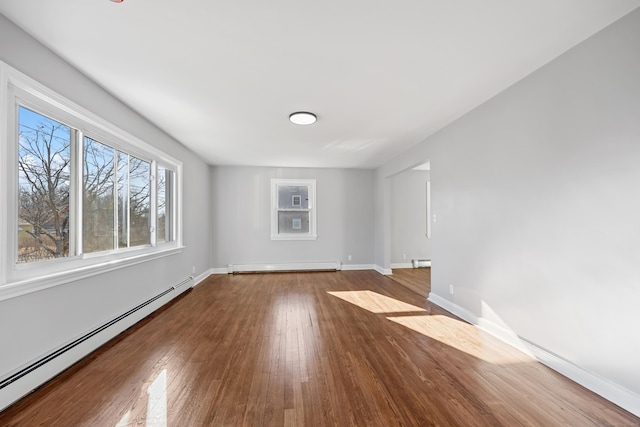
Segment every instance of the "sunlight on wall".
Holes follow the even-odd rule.
[[[511,345],[520,351],[533,358],[536,358],[530,346],[496,313],[486,301],[482,300],[480,309],[481,315],[477,321],[477,326]]]
[[[369,311],[373,313],[409,313],[411,312],[426,313],[427,310],[377,293],[372,291],[345,291],[327,292],[330,294],[343,300]]]

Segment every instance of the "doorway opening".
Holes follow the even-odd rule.
[[[430,161],[418,165],[389,177],[390,200],[390,249],[392,274],[390,277],[402,285],[427,298],[430,291],[431,261],[431,187],[431,172]]]

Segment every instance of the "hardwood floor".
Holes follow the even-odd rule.
[[[125,425],[174,426],[301,426],[306,425],[359,426],[569,426],[640,425],[639,419],[470,325],[463,322],[390,279],[371,271],[345,271],[334,273],[301,273],[258,275],[214,275],[177,300],[147,318],[13,406],[0,414],[0,426],[121,426]]]
[[[431,270],[430,266],[425,268],[409,268],[393,269],[390,278],[402,285],[424,297],[427,298],[431,289]]]

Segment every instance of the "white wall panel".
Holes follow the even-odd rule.
[[[443,299],[485,324],[491,324],[515,334],[541,350],[593,377],[584,383],[608,383],[628,397],[617,401],[640,414],[640,349],[638,307],[640,300],[640,123],[640,11],[635,11],[545,66],[412,149],[377,170],[376,199],[384,198],[383,178],[414,165],[417,160],[431,160],[433,213],[437,214],[437,223],[433,224],[432,259],[432,291],[436,298]],[[390,239],[381,240],[376,248],[376,262],[383,262]],[[391,224],[376,216],[376,236],[384,236]],[[454,284],[454,295],[448,291]],[[615,399],[616,392],[607,395]]]
[[[214,166],[212,170],[212,250],[212,267],[221,268],[231,264],[245,264],[341,261],[346,264],[373,264],[373,171],[354,169],[329,169]],[[270,240],[270,182],[271,178],[302,179],[316,179],[317,221],[318,239],[309,241],[280,241]],[[348,255],[353,256],[349,262]]]
[[[180,253],[18,297],[0,301],[0,342],[2,346],[0,353],[0,378],[130,309],[192,275],[192,267],[196,267],[195,276],[209,269],[209,167],[190,151],[114,98],[50,51],[27,35],[0,15],[0,59],[30,77],[113,124],[183,162],[184,167],[183,186],[183,213],[184,217],[183,240],[185,248]]]

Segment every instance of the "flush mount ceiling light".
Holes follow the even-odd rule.
[[[315,114],[308,112],[301,111],[299,112],[295,112],[289,115],[289,120],[293,123],[299,125],[309,125],[314,123],[317,121],[317,117]]]

